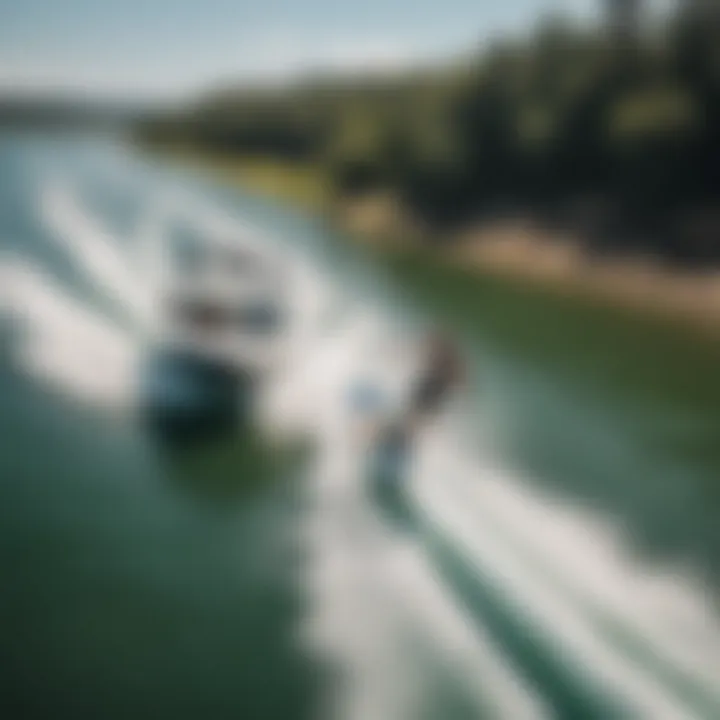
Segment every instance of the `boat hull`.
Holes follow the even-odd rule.
[[[167,440],[185,440],[210,436],[250,423],[254,383],[250,373],[209,358],[188,351],[160,350],[148,357],[142,372],[141,393],[142,416],[146,427],[155,435]]]

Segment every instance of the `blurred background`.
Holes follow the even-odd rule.
[[[714,0],[508,0],[502,4],[387,0],[344,6],[322,0],[287,2],[0,0],[0,709],[7,718],[321,718],[359,720],[720,717],[720,378],[720,4]],[[462,359],[466,381],[396,457],[375,440],[407,413],[408,396],[427,363],[424,337],[441,327]]]

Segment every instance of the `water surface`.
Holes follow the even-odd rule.
[[[82,717],[423,718],[712,718],[720,716],[717,669],[720,665],[719,574],[720,381],[716,378],[719,345],[663,323],[512,283],[429,266],[423,260],[376,258],[354,249],[315,221],[254,196],[134,154],[113,138],[8,136],[0,140],[0,235],[14,323],[3,334],[0,464],[1,641],[3,701],[16,717]],[[137,364],[152,343],[143,288],[164,270],[151,241],[221,224],[242,233],[250,222],[302,267],[304,282],[295,302],[297,321],[286,364],[267,389],[261,426],[267,435],[309,439],[312,451],[296,454],[236,433],[202,446],[168,450],[142,432],[135,418]],[[376,487],[365,470],[366,453],[347,398],[358,381],[375,383],[388,398],[401,397],[414,360],[412,328],[429,320],[453,326],[467,349],[473,383],[465,399],[420,439],[404,486]]]

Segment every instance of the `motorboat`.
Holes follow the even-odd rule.
[[[283,360],[289,320],[291,274],[285,261],[278,253],[260,246],[250,246],[239,241],[220,245],[202,242],[202,238],[193,245],[186,244],[175,255],[176,268],[169,276],[157,298],[158,309],[154,339],[142,371],[141,394],[145,419],[153,429],[166,436],[183,438],[251,422],[258,388]]]

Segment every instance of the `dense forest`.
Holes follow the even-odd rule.
[[[379,189],[389,190],[430,227],[440,230],[504,213],[520,213],[578,229],[590,252],[648,251],[670,260],[706,264],[720,259],[720,9],[714,0],[683,3],[661,22],[643,23],[638,2],[615,2],[603,28],[580,27],[558,17],[546,18],[524,37],[495,41],[471,58],[390,78],[309,78],[283,90],[231,89],[209,94],[181,113],[146,120],[139,129],[145,141],[188,144],[206,151],[318,165],[334,192],[343,196]]]

